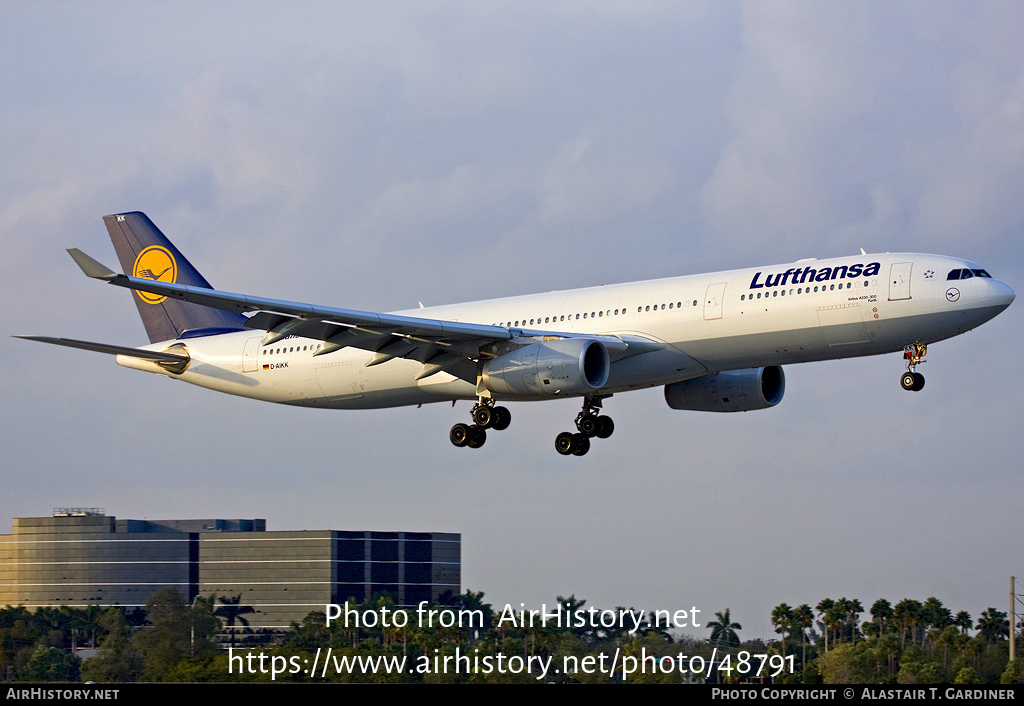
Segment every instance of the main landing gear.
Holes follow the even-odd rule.
[[[482,399],[471,409],[471,416],[474,423],[470,425],[459,423],[452,427],[450,433],[450,441],[457,447],[479,448],[486,442],[486,429],[492,429],[499,431],[506,429],[511,423],[511,414],[507,408],[495,405],[492,399]]]
[[[555,448],[560,455],[568,455],[583,456],[590,450],[591,438],[607,439],[614,432],[614,424],[611,418],[607,416],[599,416],[601,404],[600,398],[594,398],[586,397],[584,403],[583,408],[576,418],[577,433],[565,432],[558,435],[555,440]]]
[[[905,390],[912,391],[920,391],[925,386],[925,380],[924,376],[915,370],[917,364],[922,363],[927,353],[927,345],[916,343],[905,347],[904,352],[904,358],[907,362],[907,371],[901,377],[901,385]]]

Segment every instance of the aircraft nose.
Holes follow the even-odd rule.
[[[1004,308],[1008,307],[1015,299],[1015,292],[1010,286],[1003,282],[998,280],[991,281],[990,302],[994,305]]]

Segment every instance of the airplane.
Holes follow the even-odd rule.
[[[143,212],[128,212],[103,217],[124,273],[119,275],[77,249],[67,250],[86,275],[131,290],[151,343],[137,348],[42,336],[18,337],[115,355],[118,364],[236,395],[283,404],[336,409],[365,409],[472,400],[471,423],[455,423],[448,436],[456,447],[481,448],[489,431],[508,428],[512,414],[498,402],[583,398],[573,431],[559,433],[554,441],[558,454],[584,456],[594,439],[605,439],[615,431],[611,417],[601,413],[607,397],[632,390],[661,386],[670,409],[731,412],[773,408],[786,392],[783,365],[903,351],[906,367],[900,381],[904,390],[921,391],[925,377],[915,369],[925,361],[928,345],[964,333],[995,317],[1014,301],[1015,291],[976,264],[956,257],[902,253],[853,256],[554,292],[387,313],[333,308],[216,291]]]

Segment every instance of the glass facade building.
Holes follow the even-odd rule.
[[[22,605],[29,608],[91,605],[141,607],[159,590],[173,586],[191,600],[197,596],[239,597],[238,604],[254,609],[244,616],[251,628],[285,628],[332,603],[359,602],[386,591],[398,605],[416,606],[420,601],[432,602],[446,592],[461,593],[461,535],[424,532],[266,531],[265,520],[120,520],[97,512],[61,513],[51,517],[13,519],[13,535],[0,535],[0,605]]]

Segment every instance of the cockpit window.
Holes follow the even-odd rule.
[[[947,276],[947,280],[954,280],[967,279],[975,277],[990,278],[992,277],[985,269],[968,269],[957,269],[950,271]]]
[[[947,280],[969,280],[973,277],[987,277],[990,281],[993,277],[982,269],[966,269],[952,269],[946,277]]]

